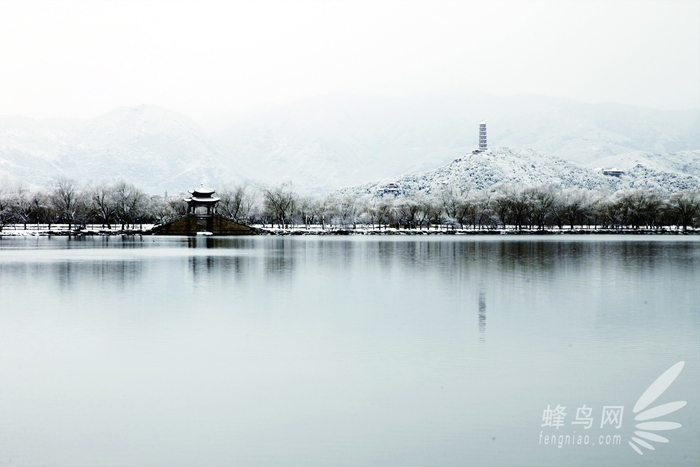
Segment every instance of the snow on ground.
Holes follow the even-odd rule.
[[[27,224],[26,229],[23,224],[10,224],[4,226],[0,232],[0,236],[22,236],[67,235],[79,234],[90,235],[115,235],[124,233],[137,232],[141,231],[144,232],[152,228],[154,224],[138,224],[134,226],[131,225],[122,230],[120,225],[112,225],[110,229],[100,225],[94,224],[90,224],[84,229],[77,231],[73,228],[69,229],[67,224],[31,224]]]

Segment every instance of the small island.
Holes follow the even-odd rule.
[[[260,233],[259,229],[252,228],[216,213],[216,205],[221,199],[214,196],[215,190],[200,185],[197,189],[189,190],[190,196],[184,199],[187,204],[187,212],[184,216],[176,218],[166,223],[154,226],[148,233],[159,235],[182,235],[186,236],[199,235],[215,235],[219,236],[240,235],[254,235]]]

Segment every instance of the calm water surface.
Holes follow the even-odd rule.
[[[243,466],[700,465],[700,238],[597,237],[462,238],[318,237],[304,238],[0,238],[0,465],[95,466]],[[678,377],[651,406],[682,400],[688,405],[662,419],[683,424],[681,428],[660,433],[669,443],[652,442],[642,457],[627,444],[636,431],[633,406],[655,379],[680,360],[686,364]],[[574,443],[585,434],[589,443]]]

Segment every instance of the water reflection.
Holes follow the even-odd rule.
[[[303,245],[291,238],[281,238],[266,242],[267,244],[267,253],[264,259],[264,268],[266,276],[271,279],[279,280],[283,279],[290,280],[296,264],[297,256],[303,252]]]
[[[139,281],[143,271],[143,263],[139,261],[96,261],[87,262],[83,261],[65,261],[46,263],[0,263],[0,275],[7,281],[15,277],[22,277],[26,280],[36,285],[56,284],[57,289],[67,294],[82,289],[89,289],[98,290],[103,287],[110,287],[116,289],[123,290],[131,286]]]
[[[698,463],[699,398],[700,242],[627,239],[320,238],[116,237],[112,238],[0,240],[0,371],[4,379],[0,399],[4,455],[20,464],[90,465],[121,464],[210,465],[226,460],[237,465],[551,465],[631,465],[638,459],[632,450],[545,450],[535,443],[546,404],[632,404],[652,379],[678,360],[687,361],[673,397],[690,402],[682,413],[683,428],[668,449],[659,449],[652,461],[660,465]],[[89,443],[98,433],[103,443]]]
[[[215,259],[210,256],[193,256],[189,258],[190,270],[195,281],[207,280],[209,276],[213,271],[215,266]],[[217,269],[221,269],[220,262],[216,268]]]
[[[485,292],[482,285],[479,291],[478,313],[479,333],[479,338],[480,342],[485,342],[486,322],[486,303]]]

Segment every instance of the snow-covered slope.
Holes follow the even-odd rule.
[[[642,166],[655,171],[684,173],[685,174],[700,177],[700,150],[693,151],[684,151],[673,153],[662,154],[645,152],[641,151],[605,157],[586,164],[591,168],[601,168],[606,169],[615,167],[627,171],[631,170],[634,166]]]
[[[19,116],[0,116],[0,177],[21,180],[28,184],[43,185],[63,171],[57,164],[66,152],[71,139],[85,125],[87,121],[79,120],[57,119],[37,120]]]
[[[620,179],[631,187],[639,187],[656,188],[668,191],[675,191],[693,188],[697,188],[700,177],[700,150],[665,154],[651,153],[641,151],[601,158],[586,165],[597,170],[611,169],[615,168],[626,172]]]
[[[241,180],[231,162],[225,158],[199,126],[186,116],[158,107],[145,105],[131,108],[120,108],[93,119],[69,121],[59,120],[35,120],[23,118],[4,117],[0,123],[0,173],[32,185],[45,185],[57,177],[64,176],[83,182],[110,182],[121,179],[136,184],[151,193],[180,192],[204,182],[210,184]]]
[[[92,179],[109,180],[116,173],[125,180],[140,180],[150,191],[161,192],[168,189],[181,191],[189,187],[196,187],[202,182],[209,184],[223,179],[222,175],[232,177],[234,173],[203,130],[195,123],[183,115],[154,106],[141,106],[133,108],[120,108],[90,121],[78,136],[74,144],[61,160],[60,166],[67,173],[84,173]]]
[[[381,196],[391,183],[395,184],[400,194],[410,196],[421,192],[427,194],[438,192],[446,187],[452,187],[462,190],[482,190],[494,188],[505,189],[549,185],[565,188],[573,188],[611,192],[624,188],[639,187],[655,188],[669,192],[700,187],[700,177],[677,172],[661,171],[637,166],[621,177],[605,176],[603,173],[554,156],[541,154],[531,150],[515,150],[507,148],[495,148],[481,153],[469,154],[435,170],[414,174],[408,174],[395,179],[385,179],[381,181],[341,190],[340,194],[357,196],[368,195]]]

